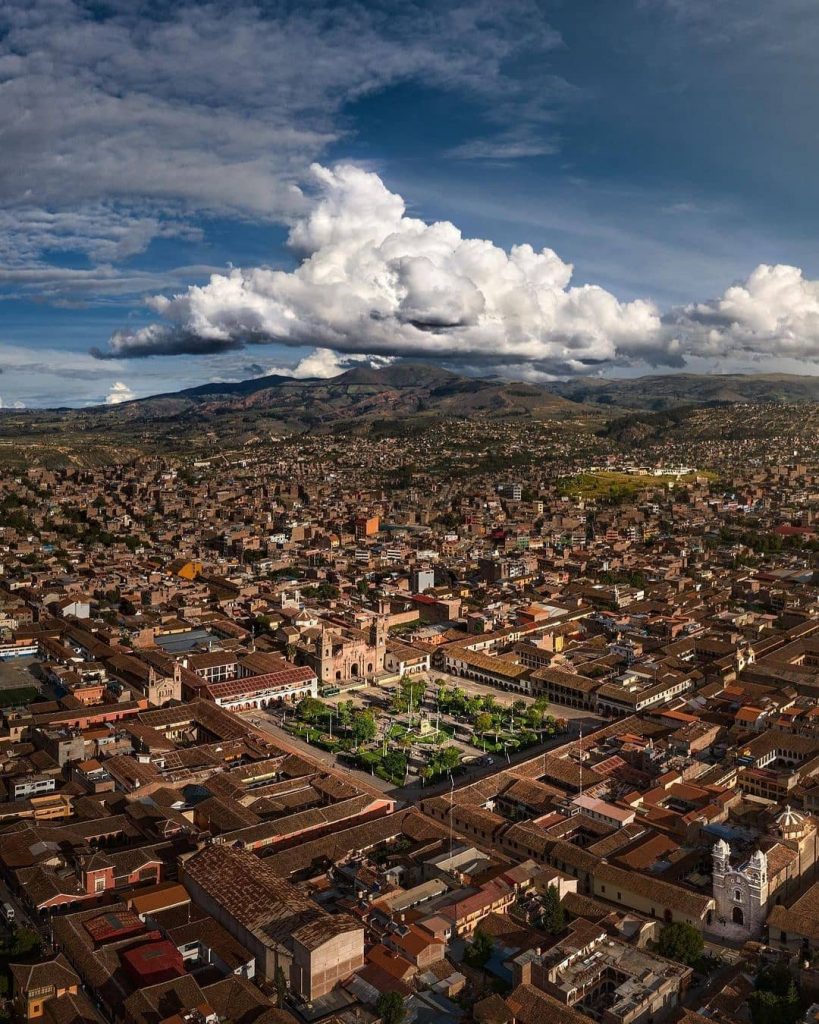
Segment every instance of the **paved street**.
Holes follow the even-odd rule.
[[[47,923],[34,920],[27,912],[18,898],[12,893],[4,882],[0,881],[0,903],[10,903],[14,909],[15,913],[14,924],[18,929],[23,928],[38,932],[46,944],[50,941],[50,929]]]

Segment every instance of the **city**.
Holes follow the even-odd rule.
[[[0,1024],[819,1024],[819,2],[799,0],[0,0]]]
[[[0,481],[2,564],[0,625],[3,785],[0,819],[5,994],[16,1017],[142,1022],[179,1021],[474,1022],[743,1020],[744,1008],[793,1020],[819,981],[817,814],[819,810],[819,464],[819,438],[806,406],[708,411],[709,430],[659,433],[635,461],[629,442],[554,420],[446,419],[397,439],[297,434],[218,453],[141,457],[103,466],[8,467]]]

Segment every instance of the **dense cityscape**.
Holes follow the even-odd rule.
[[[819,2],[811,0],[0,0],[0,1024],[819,1024]]]
[[[564,1024],[798,1024],[819,1014],[819,527],[819,439],[813,406],[724,405],[641,437],[590,422],[472,416],[360,432],[294,433],[174,454],[151,452],[105,462],[36,457],[6,466],[0,481],[1,993],[14,1020],[140,1024],[402,1024]]]

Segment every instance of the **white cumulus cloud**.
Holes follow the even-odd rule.
[[[342,355],[330,349],[322,348],[316,348],[293,367],[274,367],[265,372],[266,376],[274,375],[289,376],[296,378],[330,378],[339,375],[349,369],[354,364],[363,362],[376,367],[384,366],[393,361],[391,357],[370,357],[365,355],[351,354]]]
[[[121,381],[116,381],[112,386],[105,400],[106,405],[116,405],[133,400],[136,396],[135,394],[127,384]]]
[[[819,282],[807,279],[798,267],[760,264],[745,281],[729,286],[719,298],[661,312],[649,299],[624,302],[599,285],[572,285],[573,268],[551,249],[521,244],[506,250],[487,240],[464,237],[451,221],[429,223],[407,215],[403,198],[390,191],[375,173],[343,163],[332,169],[314,165],[315,194],[309,211],[292,226],[288,243],[303,259],[293,272],[266,268],[233,269],[170,297],[159,295],[148,301],[161,320],[140,329],[116,332],[98,357],[109,359],[185,353],[214,353],[272,342],[292,346],[316,346],[317,376],[344,366],[343,356],[430,358],[502,372],[503,366],[531,380],[616,365],[682,366],[688,358],[819,359]]]
[[[599,363],[640,361],[678,363],[678,345],[663,327],[659,310],[649,301],[623,302],[596,285],[571,286],[572,267],[548,247],[537,251],[526,243],[505,250],[487,240],[465,238],[450,221],[430,223],[407,216],[403,199],[390,191],[376,174],[345,163],[331,169],[315,165],[312,170],[317,193],[310,209],[291,229],[290,245],[304,257],[297,270],[233,269],[172,297],[158,296],[148,302],[164,322],[112,335],[104,357],[133,357],[157,354],[215,352],[271,341],[293,346],[312,345],[337,352],[527,362],[560,372],[575,372]]]
[[[789,357],[811,359],[819,359],[819,282],[807,279],[800,268],[786,265],[762,265],[757,267],[744,282],[730,286],[719,299],[687,306],[669,319],[670,323],[686,340],[686,349],[691,355],[716,356]]]

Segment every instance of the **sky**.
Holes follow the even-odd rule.
[[[382,365],[397,357],[431,361],[462,372],[536,381],[576,375],[632,376],[675,371],[819,373],[819,61],[819,7],[814,0],[777,0],[775,19],[763,0],[413,0],[202,2],[151,0],[6,0],[0,7],[0,398],[5,408],[114,403],[203,383],[280,373],[329,377],[361,361]]]

